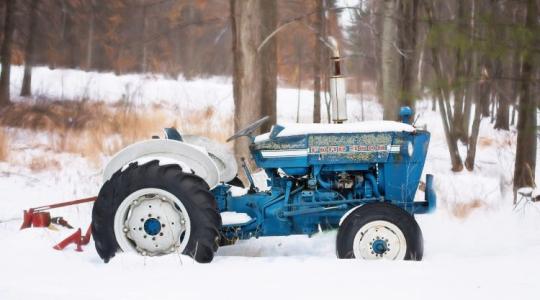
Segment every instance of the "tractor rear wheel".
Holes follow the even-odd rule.
[[[102,187],[93,208],[92,217],[92,230],[98,255],[107,263],[118,250],[136,252],[145,256],[156,256],[176,252],[191,256],[198,262],[205,263],[211,261],[219,244],[219,230],[221,226],[221,218],[216,206],[216,202],[205,181],[199,177],[190,173],[184,173],[179,165],[160,165],[156,160],[144,164],[132,163],[125,170],[116,172]]]
[[[404,210],[394,205],[388,203],[380,202],[379,203],[367,204],[360,207],[351,212],[343,221],[338,231],[336,245],[338,258],[380,259],[399,260],[421,260],[423,255],[423,239],[421,230],[413,216]]]

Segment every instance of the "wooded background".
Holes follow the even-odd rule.
[[[161,73],[175,78],[180,75],[187,79],[217,75],[233,76],[235,107],[235,128],[239,129],[264,115],[276,120],[276,89],[278,84],[314,90],[313,122],[321,122],[321,115],[328,115],[327,81],[329,74],[329,50],[325,42],[330,35],[339,42],[344,55],[351,93],[375,95],[383,105],[385,119],[396,119],[399,106],[406,105],[414,107],[416,100],[431,99],[433,110],[440,111],[450,156],[450,167],[456,172],[474,169],[479,127],[482,120],[501,130],[517,130],[517,145],[513,187],[533,186],[536,166],[538,89],[539,74],[538,61],[540,48],[539,5],[537,0],[373,0],[356,1],[312,0],[271,1],[267,0],[47,0],[2,0],[0,15],[2,22],[0,55],[2,67],[0,78],[0,108],[10,106],[9,81],[11,64],[25,65],[25,73],[20,96],[31,97],[31,70],[34,65],[45,65],[54,68],[77,68],[85,70],[112,71],[116,73]],[[238,155],[247,155],[246,141],[238,140],[235,149]],[[463,158],[458,149],[459,144],[466,145],[467,151]]]

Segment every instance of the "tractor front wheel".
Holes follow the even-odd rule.
[[[97,252],[104,261],[108,262],[118,250],[135,252],[145,256],[156,256],[176,252],[189,255],[199,262],[211,262],[219,244],[219,230],[221,226],[221,219],[213,195],[209,192],[207,183],[199,177],[189,173],[184,173],[179,165],[159,165],[158,161],[152,161],[142,165],[131,163],[125,170],[116,172],[103,186],[94,205],[92,216],[92,231]]]
[[[423,255],[423,239],[421,230],[413,216],[404,210],[394,205],[388,203],[380,202],[379,203],[367,204],[356,209],[347,216],[343,221],[338,231],[336,245],[338,258],[378,259],[399,260],[421,260]]]

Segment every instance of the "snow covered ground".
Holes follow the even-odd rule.
[[[430,110],[430,103],[426,101],[418,104],[419,124],[427,124],[432,136],[425,172],[435,174],[439,206],[436,213],[417,217],[424,234],[425,254],[423,262],[379,262],[339,260],[335,257],[335,232],[321,233],[310,238],[302,236],[263,238],[240,242],[234,246],[220,248],[213,263],[203,265],[195,263],[188,257],[177,255],[155,258],[144,258],[131,254],[119,254],[108,264],[103,264],[95,252],[92,242],[80,254],[71,246],[62,252],[50,248],[73,231],[61,228],[18,230],[24,208],[98,194],[100,183],[100,169],[80,156],[50,151],[47,135],[20,129],[11,131],[10,147],[12,152],[9,163],[0,162],[0,299],[161,299],[343,299],[375,297],[379,299],[537,299],[540,292],[540,205],[536,204],[512,210],[511,184],[516,133],[495,131],[486,119],[482,121],[475,172],[452,173],[439,114]],[[154,76],[100,74],[71,70],[49,70],[45,68],[36,68],[33,86],[35,94],[46,97],[74,100],[85,98],[113,102],[124,99],[144,104],[163,102],[181,109],[211,106],[224,116],[232,112],[232,91],[229,80],[222,78],[201,79],[194,81],[175,80]],[[282,88],[278,92],[278,111],[280,121],[293,122],[296,118],[297,90]],[[53,211],[77,227],[86,227],[90,221],[91,204]],[[311,91],[301,91],[301,121],[308,122],[311,114],[312,96]],[[27,164],[34,159],[54,159],[59,163],[52,168],[32,172]],[[364,105],[366,120],[381,119],[382,110],[374,101],[366,101]],[[354,121],[361,120],[361,102],[350,96],[349,114]],[[14,68],[11,91],[16,94],[22,74],[22,68]]]

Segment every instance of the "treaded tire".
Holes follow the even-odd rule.
[[[420,228],[413,216],[406,211],[392,204],[383,202],[378,202],[364,205],[356,209],[347,216],[339,228],[336,241],[337,256],[344,259],[355,258],[353,247],[353,243],[355,235],[362,226],[370,222],[380,220],[389,222],[397,226],[402,232],[405,238],[407,248],[404,260],[422,260],[423,254],[423,236]]]
[[[192,256],[197,262],[204,263],[211,262],[219,244],[219,234],[222,223],[213,195],[209,191],[209,187],[203,179],[190,173],[184,173],[179,165],[166,165],[160,166],[158,161],[154,160],[144,164],[132,163],[123,171],[119,170],[102,186],[92,212],[92,233],[98,255],[107,263],[120,249],[114,233],[114,218],[119,206],[129,195],[138,190],[146,188],[157,188],[170,192],[180,200],[186,209],[191,221],[191,230],[189,240],[182,254]]]

